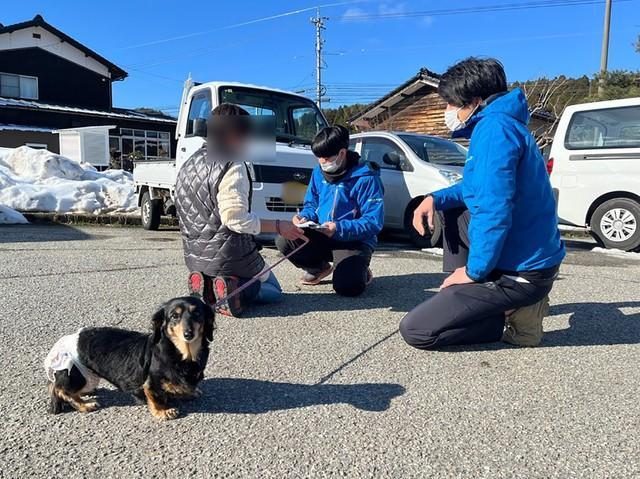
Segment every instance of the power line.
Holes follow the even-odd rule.
[[[483,13],[544,8],[601,4],[606,0],[544,0],[542,1],[535,1],[505,4],[497,4],[477,7],[438,9],[423,11],[368,14],[361,14],[347,15],[340,18],[340,21],[348,22],[398,18],[409,18],[427,16],[444,16],[460,14],[477,13]],[[616,3],[634,1],[636,0],[615,0]]]
[[[142,43],[123,47],[119,50],[126,50],[155,45],[194,37],[225,30],[232,29],[255,24],[315,10],[319,8],[328,8],[356,3],[360,3],[365,0],[352,0],[319,5],[290,11],[250,20],[233,24],[222,26],[204,31],[190,33]]]

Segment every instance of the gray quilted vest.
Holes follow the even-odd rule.
[[[232,163],[208,162],[206,148],[200,148],[182,166],[177,176],[176,185],[176,209],[183,241],[185,263],[190,271],[198,271],[210,276],[236,276],[242,278],[250,278],[261,272],[265,265],[253,236],[249,234],[239,234],[222,226],[216,200],[219,184]],[[249,204],[251,204],[251,190]]]

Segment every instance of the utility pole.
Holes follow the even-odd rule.
[[[598,95],[601,99],[604,94],[604,89],[606,81],[608,58],[609,42],[610,26],[611,14],[612,0],[606,0],[604,22],[604,27],[602,44],[601,57],[600,74],[598,90]]]
[[[322,32],[325,28],[325,21],[329,19],[328,17],[320,17],[320,10],[318,7],[316,17],[310,19],[311,23],[315,25],[316,29],[316,103],[319,109],[321,109],[322,99],[324,92],[324,88],[321,81],[321,72],[323,68],[322,51],[324,41],[322,38]]]

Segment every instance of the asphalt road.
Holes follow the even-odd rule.
[[[106,387],[98,391],[103,408],[93,413],[48,415],[42,360],[56,339],[87,325],[110,325],[147,330],[152,312],[163,300],[186,293],[185,270],[177,231],[147,232],[133,228],[25,226],[0,228],[0,308],[2,312],[0,360],[0,477],[22,478],[165,477],[395,477],[611,478],[640,477],[640,260],[591,252],[593,244],[574,242],[552,295],[551,317],[545,320],[546,337],[541,348],[523,349],[498,344],[425,353],[406,346],[397,333],[398,322],[411,307],[432,295],[442,279],[439,258],[395,244],[383,243],[371,265],[376,278],[370,289],[358,299],[337,298],[328,286],[298,287],[298,272],[286,264],[276,271],[287,293],[285,303],[256,310],[244,319],[221,318],[203,384],[204,397],[184,406],[177,421],[159,422],[125,395]],[[266,248],[265,256],[273,262],[277,253]]]

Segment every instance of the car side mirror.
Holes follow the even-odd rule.
[[[207,136],[207,121],[201,118],[197,118],[193,120],[193,136],[201,137],[206,138]]]
[[[397,152],[388,152],[383,155],[383,162],[388,165],[394,166],[398,169],[402,169],[403,165],[406,161],[406,158],[401,154]]]
[[[383,155],[383,162],[386,164],[393,166],[399,166],[401,162],[401,155],[396,152],[388,152]]]

